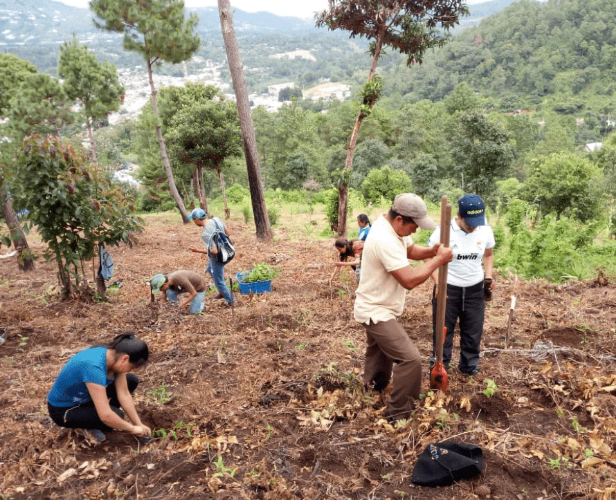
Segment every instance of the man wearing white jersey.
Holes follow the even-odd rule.
[[[446,318],[445,323],[447,334],[444,345],[443,364],[448,367],[451,360],[455,325],[459,317],[460,339],[460,357],[458,369],[469,376],[479,373],[479,361],[480,345],[483,329],[485,307],[484,294],[484,280],[488,280],[490,291],[495,286],[492,280],[493,264],[493,249],[495,242],[492,228],[486,224],[484,203],[480,196],[473,194],[466,194],[458,200],[458,213],[456,218],[450,222],[450,245],[453,251],[453,259],[448,268]],[[428,241],[428,246],[436,245],[440,240],[440,227],[433,232]],[[433,327],[435,330],[436,302],[433,298]],[[438,282],[438,270],[433,275],[434,283]]]
[[[389,212],[380,216],[372,225],[370,237],[366,239],[362,256],[362,277],[355,295],[354,318],[366,328],[367,340],[364,380],[366,386],[382,392],[387,386],[393,371],[393,387],[385,414],[390,421],[408,418],[420,393],[421,383],[421,355],[402,326],[397,320],[403,313],[407,288],[411,289],[426,281],[439,266],[452,260],[452,249],[437,244],[430,248],[415,245],[410,235],[416,232],[417,228],[432,229],[437,225],[428,215],[425,203],[419,196],[409,193],[397,195]],[[409,265],[409,260],[431,260],[414,268]]]

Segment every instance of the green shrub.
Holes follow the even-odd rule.
[[[329,226],[333,230],[337,227],[338,223],[339,196],[338,190],[332,189],[327,191],[326,204],[326,216]]]
[[[267,210],[270,223],[271,226],[275,226],[277,223],[280,212],[279,212],[278,208],[271,206],[270,205]]]
[[[492,226],[493,231],[495,240],[495,244],[496,248],[501,248],[505,247],[506,243],[506,236],[504,228],[500,225],[495,225],[497,226]]]
[[[244,221],[246,224],[250,222],[252,219],[252,212],[250,207],[248,206],[244,206],[242,209],[242,213],[244,220]]]
[[[226,190],[227,199],[228,199],[230,203],[237,204],[241,203],[251,195],[248,189],[244,187],[239,184],[234,184]]]
[[[313,194],[313,199],[314,203],[322,204],[326,204],[328,199],[328,196],[331,191],[332,190],[324,190]]]
[[[302,194],[298,191],[296,190],[284,191],[285,190],[281,191],[281,199],[286,202],[290,202],[299,203],[302,197]]]
[[[173,199],[166,199],[162,201],[161,208],[162,211],[169,211],[174,210],[178,207]]]
[[[138,209],[142,212],[156,212],[161,210],[161,202],[155,199],[148,194],[144,193],[139,196],[137,205]]]
[[[361,185],[361,191],[365,199],[369,202],[375,203],[380,201],[382,196],[391,202],[397,194],[405,192],[410,192],[411,188],[411,181],[408,175],[404,172],[400,170],[392,170],[387,166],[370,171],[368,175]]]

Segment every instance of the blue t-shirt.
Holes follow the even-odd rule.
[[[47,401],[52,405],[58,407],[71,407],[92,401],[85,383],[93,383],[106,387],[115,381],[107,378],[106,354],[107,347],[94,347],[82,351],[73,356],[61,370],[47,397]]]
[[[370,231],[371,227],[370,225],[359,229],[358,238],[359,240],[364,241],[365,241]]]

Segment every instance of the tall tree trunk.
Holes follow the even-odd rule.
[[[0,188],[0,203],[2,206],[2,214],[10,232],[10,236],[18,256],[18,266],[21,271],[30,271],[34,270],[34,261],[30,256],[29,247],[24,233],[23,233],[19,219],[12,206],[12,203],[8,196]],[[4,180],[0,175],[0,186]]]
[[[51,245],[53,251],[55,256],[58,267],[58,279],[62,287],[61,294],[61,300],[67,300],[71,297],[72,293],[72,285],[69,272],[63,260],[60,252],[59,252],[57,240],[54,239],[54,241]]]
[[[246,84],[233,23],[233,19],[230,0],[218,0],[218,5],[223,37],[225,43],[230,72],[235,93],[247,168],[257,239],[271,241],[273,236],[268,217],[261,178],[259,161],[254,128]]]
[[[156,132],[158,140],[165,171],[167,175],[169,185],[171,193],[181,214],[182,220],[184,223],[188,223],[187,212],[185,206],[176,186],[174,179],[173,174],[167,154],[165,145],[159,120],[159,116],[156,97],[157,93],[153,79],[152,64],[151,60],[147,60],[147,65],[149,81],[151,89],[151,97],[156,123]]]
[[[190,211],[194,210],[195,206],[194,201],[195,195],[194,197],[195,191],[195,176],[193,175],[190,180],[190,188],[189,192],[190,200]]]
[[[349,142],[342,179],[338,186],[339,196],[338,219],[337,233],[341,237],[346,237],[347,227],[348,199],[348,189],[347,184],[352,168],[354,154],[357,143],[359,131],[362,123],[366,115],[360,110],[353,129]],[[371,66],[368,77],[367,82],[372,81],[375,75],[378,61],[382,48],[384,33],[380,33],[377,40]],[[370,110],[374,105],[374,100],[369,103]]]
[[[91,150],[91,156],[93,163],[97,166],[98,164],[97,159],[96,148],[96,144],[92,128],[91,119],[90,117],[86,117],[87,119],[87,127]]]
[[[226,196],[225,183],[224,179],[223,174],[219,166],[217,164],[216,170],[219,178],[223,200],[224,205],[225,219],[229,219],[230,217],[230,211],[228,207],[227,197]]]
[[[198,164],[195,174],[198,184],[198,195],[200,207],[204,209],[209,217],[209,210],[205,193],[205,190],[203,174],[203,167]]]

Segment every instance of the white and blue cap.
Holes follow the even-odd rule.
[[[480,196],[475,194],[466,194],[458,199],[459,213],[469,227],[476,227],[485,225],[485,206],[484,202]]]
[[[207,218],[207,214],[205,210],[201,208],[195,208],[187,218],[190,220],[195,219],[197,219],[202,220]]]

